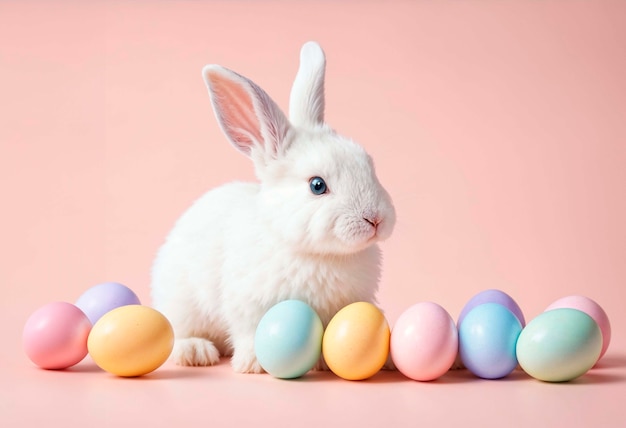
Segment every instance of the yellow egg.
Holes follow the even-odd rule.
[[[389,353],[390,331],[389,326],[382,312],[373,304],[365,302],[356,302],[343,308],[332,318],[325,331],[322,344],[322,353],[329,368],[338,376],[348,380],[361,380],[366,379],[374,375],[384,366]]]
[[[152,372],[162,365],[168,358],[173,348],[174,334],[171,325],[165,316],[150,307],[138,305],[130,305],[117,308],[107,313],[99,319],[93,327],[88,338],[88,351],[95,363],[101,368],[118,376],[129,377],[139,376]]]

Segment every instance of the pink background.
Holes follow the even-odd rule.
[[[626,418],[620,404],[626,390],[626,294],[626,2],[616,1],[380,1],[138,1],[134,2],[10,1],[0,3],[0,184],[2,191],[0,266],[0,329],[3,339],[0,372],[0,426],[14,426],[53,420],[75,425],[149,424],[223,426],[226,422],[318,425],[323,424],[445,425],[478,422],[482,425],[622,426]],[[87,287],[106,280],[126,283],[149,304],[149,269],[156,251],[179,214],[201,193],[228,180],[254,179],[251,164],[228,145],[215,121],[199,70],[207,63],[220,63],[254,79],[285,109],[301,43],[311,39],[319,41],[327,53],[327,119],[334,128],[362,143],[375,159],[379,176],[395,201],[399,219],[393,237],[382,246],[386,257],[379,301],[391,324],[411,304],[428,299],[443,305],[455,319],[469,297],[486,288],[500,288],[512,294],[530,320],[559,296],[585,294],[604,306],[613,324],[613,343],[600,366],[576,382],[560,385],[543,384],[519,372],[502,381],[480,381],[465,371],[448,374],[435,383],[419,384],[394,373],[382,373],[366,383],[343,382],[329,373],[309,375],[297,383],[233,374],[226,362],[210,369],[182,369],[169,364],[144,379],[119,379],[99,371],[88,359],[66,373],[37,370],[23,355],[20,340],[22,326],[33,309],[54,300],[74,301]]]

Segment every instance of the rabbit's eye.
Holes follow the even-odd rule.
[[[309,181],[310,185],[310,188],[313,194],[317,195],[321,195],[327,192],[327,186],[325,182],[322,178],[318,177],[314,177]]]

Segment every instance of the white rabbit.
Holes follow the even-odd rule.
[[[302,47],[299,70],[290,94],[290,121],[264,91],[248,79],[218,65],[205,66],[203,73],[218,122],[228,139],[237,149],[251,158],[260,183],[230,183],[208,192],[180,217],[157,256],[152,271],[152,302],[172,323],[176,337],[172,358],[180,365],[213,365],[222,356],[232,355],[231,363],[236,372],[263,372],[255,357],[254,338],[257,324],[268,309],[284,299],[304,300],[316,310],[325,326],[339,309],[356,301],[375,302],[380,272],[380,252],[376,243],[390,236],[396,220],[391,198],[378,181],[371,158],[362,147],[335,132],[323,122],[325,57],[318,43],[308,42]]]

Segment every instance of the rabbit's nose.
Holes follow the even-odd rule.
[[[377,229],[382,220],[379,216],[364,216],[363,219],[368,223],[374,227],[374,229]]]

